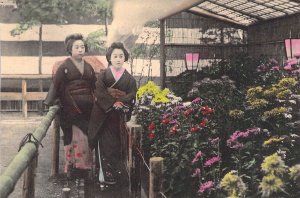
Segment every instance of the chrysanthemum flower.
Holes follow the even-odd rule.
[[[245,193],[246,189],[246,185],[245,184],[239,176],[238,176],[236,171],[231,171],[225,175],[221,181],[220,185],[222,189],[223,189],[228,192],[229,197],[237,197],[241,196]]]
[[[292,180],[293,179],[295,181],[300,179],[300,164],[298,164],[293,166],[288,170],[290,171],[289,174]]]
[[[261,166],[263,171],[268,174],[271,174],[280,175],[286,172],[286,168],[287,168],[284,162],[280,156],[276,153],[273,153],[275,154],[269,156],[265,158]]]
[[[198,193],[203,193],[208,190],[211,190],[214,186],[214,182],[210,181],[208,181],[206,182],[201,184],[199,188]]]
[[[284,184],[282,180],[278,177],[272,174],[270,174],[268,175],[263,177],[262,181],[259,186],[260,190],[261,188],[262,196],[265,197],[270,197],[271,194],[274,193],[278,192],[283,191]]]

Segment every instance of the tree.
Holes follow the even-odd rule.
[[[16,28],[11,31],[11,35],[16,36],[14,35],[19,35],[23,33],[34,26],[39,26],[39,74],[43,73],[42,72],[42,47],[43,49],[42,36],[43,24],[52,23],[56,24],[60,24],[67,23],[66,19],[66,15],[69,13],[74,12],[78,14],[78,16],[90,15],[97,12],[94,8],[98,0],[87,0],[83,1],[79,0],[23,0],[16,0],[17,7],[16,11],[20,14],[21,20],[19,24]]]

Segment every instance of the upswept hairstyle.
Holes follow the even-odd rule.
[[[123,52],[125,57],[125,61],[128,61],[129,57],[129,53],[124,46],[123,43],[119,42],[115,42],[113,43],[112,43],[110,47],[107,50],[106,54],[106,58],[108,62],[109,65],[111,65],[111,55],[114,49],[121,49]]]
[[[74,34],[72,34],[67,36],[65,39],[64,43],[66,47],[66,51],[71,55],[72,55],[72,47],[74,42],[78,40],[82,40],[84,44],[85,48],[85,52],[88,52],[88,47],[86,41],[84,39],[82,34],[78,33]]]

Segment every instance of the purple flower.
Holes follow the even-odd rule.
[[[199,177],[201,172],[199,168],[196,168],[194,172],[191,176],[192,177]]]
[[[217,162],[219,162],[221,160],[220,156],[216,156],[214,157],[213,157],[206,161],[204,164],[205,167],[210,167],[211,166]]]
[[[209,181],[206,182],[201,184],[199,188],[198,193],[203,193],[208,190],[209,190],[214,187],[214,183],[215,182]]]
[[[201,102],[202,99],[199,97],[198,97],[192,101],[192,103],[196,103]]]
[[[170,124],[176,124],[177,122],[177,120],[175,119],[171,121],[170,120]]]
[[[180,105],[175,107],[174,106],[174,110],[177,111],[185,108],[183,107],[185,106]]]

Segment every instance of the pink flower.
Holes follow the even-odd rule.
[[[284,69],[287,70],[292,70],[293,69],[291,64],[287,64],[289,65],[284,66]]]
[[[192,161],[192,165],[193,164],[199,160],[204,154],[200,151],[199,150]]]
[[[204,165],[205,167],[209,167],[216,163],[217,161],[218,163],[221,159],[220,156],[216,156],[214,157],[213,157],[205,162]]]
[[[291,58],[293,59],[288,59],[287,62],[288,65],[293,65],[298,63],[296,58]]]
[[[201,172],[199,168],[196,168],[194,172],[191,176],[192,177],[199,177]]]
[[[220,138],[218,137],[216,138],[211,140],[211,144],[215,145],[219,143],[220,142]]]
[[[273,70],[280,70],[280,67],[278,66],[274,66],[270,69]]]
[[[199,97],[198,97],[192,101],[192,103],[196,103],[201,102],[201,98]]]
[[[206,182],[201,184],[199,188],[198,193],[203,193],[208,190],[209,190],[214,187],[214,183],[215,182],[209,181]]]

